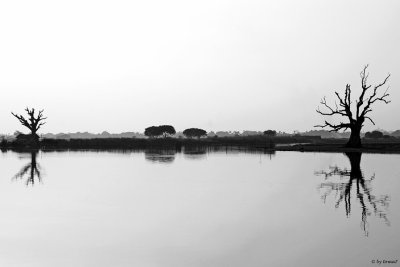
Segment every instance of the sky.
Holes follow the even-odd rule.
[[[170,124],[178,131],[193,127],[210,130],[262,130],[271,129],[288,132],[310,130],[325,119],[314,111],[323,96],[333,103],[335,90],[343,92],[347,83],[352,86],[354,97],[360,92],[360,72],[365,64],[369,64],[370,84],[381,82],[390,72],[389,89],[391,104],[377,103],[371,115],[377,125],[366,123],[365,130],[380,128],[388,130],[400,129],[400,121],[394,115],[400,113],[400,1],[396,0],[272,1],[174,1],[88,1],[22,1],[0,1],[0,133],[12,133],[17,130],[26,131],[9,112],[22,113],[27,106],[43,110],[48,119],[41,132],[107,132],[116,133],[130,131],[143,132],[146,127],[153,125]]]

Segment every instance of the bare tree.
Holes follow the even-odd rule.
[[[21,115],[15,114],[12,111],[11,114],[19,120],[22,125],[26,127],[31,131],[31,135],[33,136],[37,136],[37,132],[41,126],[45,124],[45,122],[42,122],[47,118],[43,117],[43,110],[40,110],[36,116],[35,113],[35,109],[33,108],[31,109],[27,108],[24,110],[28,113],[29,117],[30,118],[26,119]]]
[[[321,111],[318,106],[317,112],[322,115],[327,116],[339,115],[348,119],[348,122],[341,122],[336,125],[325,120],[324,125],[318,125],[314,126],[323,128],[328,127],[333,131],[345,130],[350,129],[351,133],[349,140],[346,145],[346,147],[351,147],[356,148],[361,147],[361,141],[360,134],[365,120],[368,120],[375,125],[375,123],[368,114],[372,111],[372,105],[377,102],[383,102],[387,104],[391,102],[386,98],[390,95],[387,92],[388,88],[382,94],[378,94],[378,89],[385,85],[391,75],[389,73],[382,82],[373,87],[367,83],[369,75],[367,72],[368,65],[366,65],[360,74],[362,91],[359,97],[355,102],[355,107],[352,108],[351,89],[349,84],[346,85],[344,96],[340,96],[338,92],[335,93],[339,102],[339,105],[336,101],[334,107],[328,104],[325,97],[320,102],[326,111]]]

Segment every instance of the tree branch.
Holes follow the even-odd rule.
[[[366,116],[363,118],[370,120],[373,125],[375,125],[375,123],[370,117]]]
[[[31,126],[27,120],[21,115],[15,114],[12,112],[10,113],[19,120],[21,124],[25,126],[29,129],[31,130]]]
[[[373,91],[371,95],[368,99],[367,102],[360,115],[360,117],[365,117],[365,116],[368,112],[372,111],[371,106],[371,105],[377,101],[381,101],[385,103],[386,104],[391,103],[389,102],[391,101],[386,98],[390,96],[389,95],[387,92],[389,88],[389,86],[381,96],[377,96],[378,90],[381,87],[386,84],[386,83],[391,75],[389,73],[384,80],[384,81],[379,84],[375,86],[374,85]]]
[[[320,114],[323,115],[328,116],[337,114],[343,116],[347,116],[347,115],[344,109],[340,110],[339,109],[336,103],[336,108],[334,109],[327,104],[325,96],[322,100],[321,98],[320,104],[321,104],[329,110],[329,112],[324,112],[319,109],[319,106],[316,111]]]
[[[322,125],[316,125],[313,127],[318,127],[322,128],[329,127],[333,129],[329,130],[331,132],[336,132],[342,129],[346,130],[347,129],[351,127],[351,124],[349,123],[342,123],[342,122],[338,124],[332,124],[326,121],[324,123],[326,124]]]

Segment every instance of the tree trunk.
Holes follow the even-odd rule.
[[[349,140],[346,145],[346,147],[351,148],[359,148],[362,146],[361,143],[360,133],[361,131],[361,127],[357,126],[355,126],[351,128],[351,134]]]
[[[344,154],[348,157],[351,166],[350,175],[351,179],[362,179],[363,177],[362,171],[360,166],[362,153],[360,152],[348,152]]]

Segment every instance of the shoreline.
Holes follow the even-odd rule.
[[[58,139],[45,139],[34,145],[25,143],[23,144],[15,142],[2,143],[0,147],[2,151],[12,150],[13,151],[29,151],[33,150],[50,151],[67,151],[90,150],[95,151],[118,150],[122,151],[147,150],[175,150],[176,152],[187,151],[212,151],[231,150],[258,151],[266,153],[274,153],[278,151],[319,152],[345,153],[350,152],[393,154],[400,154],[400,139],[380,140],[364,140],[362,148],[345,148],[346,139],[327,139],[304,137],[276,137],[270,138],[263,136],[252,136],[250,137],[230,137],[210,138],[192,139],[172,138],[152,139],[130,138],[90,139],[72,139],[68,140]]]

